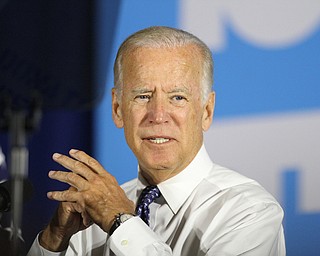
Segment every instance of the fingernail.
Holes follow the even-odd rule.
[[[52,192],[47,192],[47,196],[50,200],[52,197]]]
[[[56,153],[54,153],[53,155],[53,159],[57,159],[62,156],[60,155],[62,154]]]
[[[51,177],[53,176],[54,172],[55,171],[49,171],[48,176]]]
[[[72,149],[68,152],[71,154],[74,154],[78,152],[80,150]]]

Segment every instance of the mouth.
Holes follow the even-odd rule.
[[[158,144],[162,144],[170,141],[170,139],[168,138],[157,137],[153,137],[151,138],[147,138],[145,139],[151,142],[151,143]]]

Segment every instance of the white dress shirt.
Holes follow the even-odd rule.
[[[276,200],[256,182],[228,169],[214,164],[209,157],[203,145],[198,154],[185,170],[169,179],[157,185],[163,195],[150,205],[150,228],[138,217],[133,217],[117,228],[111,237],[95,224],[84,230],[79,232],[72,237],[67,251],[59,253],[52,253],[41,247],[36,239],[28,255],[103,255],[144,256],[149,255],[206,256],[212,255],[216,256],[243,255],[262,256],[266,255],[279,256],[285,255],[285,243],[282,225],[283,213],[282,209]],[[143,188],[148,185],[139,174],[139,178],[126,183],[122,187],[130,199],[136,202]]]

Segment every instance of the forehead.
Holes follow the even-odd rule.
[[[198,48],[193,45],[186,45],[188,46],[172,47],[171,48],[165,47],[161,48],[141,47],[132,51],[125,56],[122,63],[123,81],[125,86],[138,83],[166,83],[164,84],[177,83],[194,83],[199,84],[201,77],[201,72],[202,68],[201,61],[201,56]]]

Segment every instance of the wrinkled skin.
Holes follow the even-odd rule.
[[[40,243],[46,248],[52,251],[61,251],[67,248],[69,240],[73,234],[90,226],[93,222],[100,226],[104,231],[108,232],[113,222],[116,215],[121,212],[130,213],[134,213],[134,203],[128,199],[114,177],[107,172],[97,161],[82,151],[74,150],[70,150],[70,157],[57,154],[53,154],[53,159],[60,164],[72,172],[56,171],[49,171],[49,177],[56,180],[67,183],[71,186],[69,190],[58,192],[60,191],[48,192],[48,198],[62,202],[59,206],[51,222],[44,231],[40,238]]]
[[[124,87],[122,97],[118,99],[114,89],[112,93],[112,113],[114,122],[118,128],[124,128],[127,143],[137,157],[142,175],[147,179],[150,184],[157,184],[174,176],[180,172],[193,160],[203,143],[203,131],[209,129],[212,121],[214,106],[214,93],[211,93],[204,104],[201,100],[200,86],[201,74],[201,66],[200,55],[194,45],[188,45],[183,47],[171,48],[140,48],[126,56],[123,65],[123,75]],[[53,191],[48,193],[48,198],[61,202],[52,220],[40,236],[40,244],[45,248],[52,251],[61,251],[66,249],[72,235],[94,223],[100,226],[105,232],[109,232],[115,217],[119,213],[134,213],[134,203],[128,199],[114,177],[107,172],[96,160],[79,150],[70,150],[70,156],[54,154],[52,159],[71,171],[52,171],[48,173],[50,178],[69,184],[70,188],[65,191]]]

